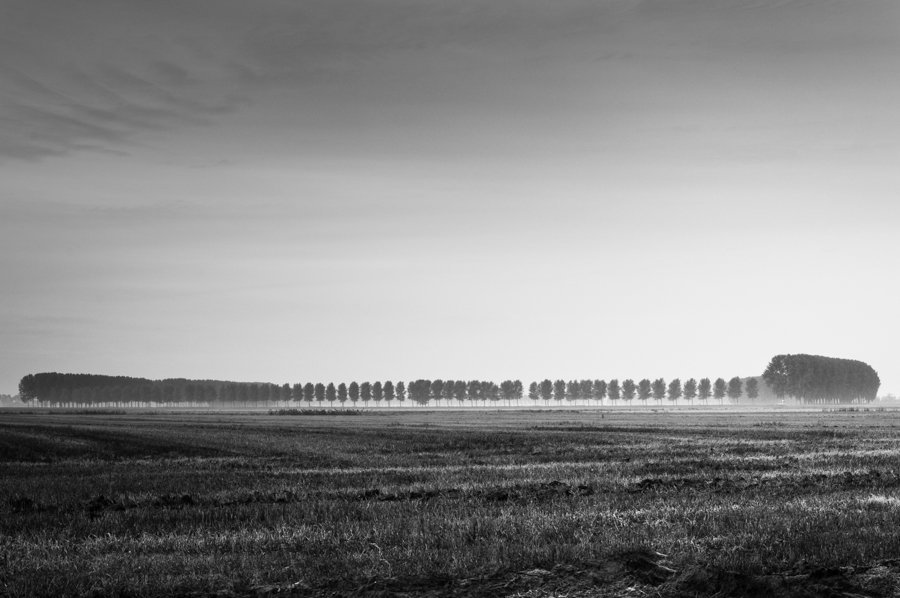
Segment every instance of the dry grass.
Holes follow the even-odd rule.
[[[582,412],[365,414],[320,416],[113,414],[96,415],[7,414],[0,426],[0,595],[166,595],[196,591],[246,593],[272,587],[312,593],[357,590],[389,581],[398,587],[538,569],[558,572],[560,566],[581,567],[638,549],[666,554],[665,565],[681,573],[698,569],[755,576],[814,567],[861,567],[900,557],[900,452],[900,415],[862,412],[778,414],[636,413]],[[684,574],[654,588],[662,595],[686,595]]]

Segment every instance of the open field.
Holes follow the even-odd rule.
[[[896,596],[900,576],[900,413],[885,411],[799,412],[642,412],[588,410],[555,412],[422,412],[345,415],[0,413],[0,595],[245,595],[686,596],[743,595]]]

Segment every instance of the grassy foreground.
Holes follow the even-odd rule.
[[[632,413],[591,411],[580,412],[380,413],[355,415],[101,414],[0,413],[0,595],[363,595],[367,594],[533,596],[894,595],[900,577],[900,414],[892,412],[780,413]]]

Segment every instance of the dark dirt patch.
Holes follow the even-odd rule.
[[[439,498],[461,498],[480,500],[490,503],[505,502],[515,502],[519,503],[533,501],[543,502],[561,497],[589,496],[595,493],[594,488],[588,485],[576,485],[554,480],[549,482],[532,483],[498,487],[489,487],[464,490],[455,488],[419,490],[385,493],[377,489],[369,489],[353,496],[358,500],[376,500],[385,502],[408,501],[427,501]]]
[[[476,598],[525,596],[534,597],[564,596],[606,598],[628,595],[673,598],[878,598],[891,596],[900,581],[900,560],[884,561],[872,566],[831,568],[816,568],[772,574],[756,575],[697,567],[680,573],[664,565],[665,556],[649,550],[636,550],[612,555],[606,560],[576,564],[557,564],[549,568],[537,568],[462,579],[438,578],[419,579],[381,578],[336,585],[312,587],[301,582],[257,586],[190,594],[196,598],[208,596],[230,597],[263,596],[306,596],[371,598],[378,597],[439,597]]]
[[[751,575],[730,571],[714,571],[698,568],[693,569],[680,576],[671,584],[673,592],[669,595],[678,598],[716,596],[743,598],[755,598],[759,596],[778,598],[854,598],[869,597],[873,598],[892,596],[900,581],[900,560],[891,560],[868,566],[829,568],[816,567],[802,570],[763,575]]]
[[[659,586],[674,576],[676,572],[661,564],[664,555],[644,550],[636,550],[615,555],[606,560],[575,565],[557,564],[548,569],[536,568],[513,572],[500,572],[489,575],[462,579],[440,578],[417,579],[391,578],[370,579],[336,586],[322,586],[314,588],[298,582],[282,585],[257,586],[245,589],[234,589],[192,596],[299,596],[358,597],[430,597],[449,596],[471,598],[491,598],[501,596],[618,596],[636,584],[650,588]]]
[[[805,489],[823,488],[831,490],[843,490],[873,488],[891,488],[900,486],[900,474],[892,470],[872,470],[865,472],[845,472],[837,474],[808,474],[793,476],[764,477],[751,475],[734,477],[715,477],[711,478],[691,477],[678,477],[646,478],[634,483],[629,489],[630,493],[686,490],[705,491],[716,493],[734,493],[756,488],[765,488],[767,492],[786,490],[793,492]]]

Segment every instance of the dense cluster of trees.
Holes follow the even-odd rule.
[[[154,380],[130,377],[82,374],[40,373],[24,376],[19,384],[19,396],[23,402],[36,402],[43,405],[78,406],[121,406],[126,405],[161,406],[170,405],[203,406],[213,404],[227,404],[237,406],[247,406],[290,399],[292,394],[291,386],[262,383],[241,383],[210,380],[198,380],[176,379]]]
[[[19,386],[21,400],[48,406],[173,406],[234,408],[284,406],[304,402],[310,404],[382,404],[391,405],[409,400],[413,404],[460,405],[517,404],[525,397],[525,390],[520,380],[506,380],[500,383],[476,380],[415,380],[408,383],[387,381],[339,383],[298,383],[294,384],[246,383],[204,380],[169,379],[163,380],[82,374],[41,373],[24,376]],[[726,396],[735,402],[744,395],[752,399],[759,395],[756,379],[749,379],[745,389],[740,378],[736,377],[727,382],[722,377],[712,382],[709,378],[666,381],[662,379],[622,380],[546,380],[530,383],[526,397],[532,402],[566,402],[628,404],[635,400],[645,403],[650,400],[675,402],[681,399],[707,401],[711,398],[722,402]]]
[[[778,397],[788,396],[807,403],[845,403],[873,401],[876,397],[880,384],[879,374],[869,365],[860,361],[803,354],[784,354],[773,357],[762,376]]]

